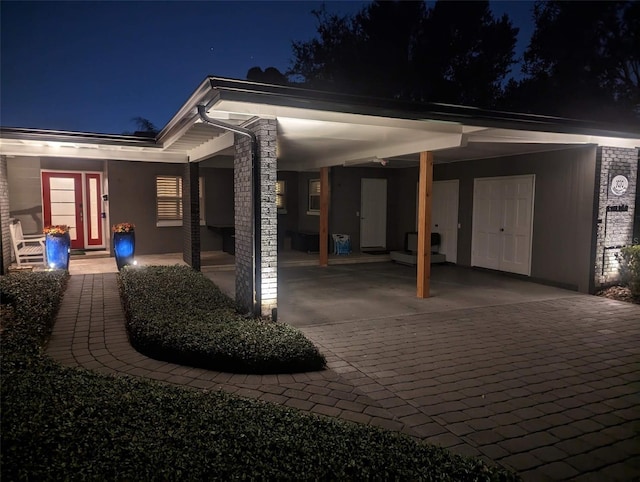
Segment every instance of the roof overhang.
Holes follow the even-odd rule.
[[[366,165],[369,161],[383,158],[412,159],[420,151],[433,151],[436,163],[559,149],[580,145],[605,145],[615,147],[640,147],[640,133],[620,131],[597,123],[553,117],[485,110],[445,104],[422,104],[316,91],[294,87],[273,85],[208,76],[196,89],[155,139],[137,137],[21,129],[3,129],[0,136],[0,153],[10,155],[30,155],[60,157],[113,159],[170,162],[196,162],[233,155],[234,134],[220,127],[203,123],[197,112],[198,105],[205,105],[209,116],[234,126],[245,126],[258,118],[275,119],[278,127],[278,169],[305,170],[337,165]]]
[[[181,163],[188,162],[185,153],[166,152],[152,139],[147,137],[73,132],[15,128],[1,128],[0,133],[0,154],[10,156],[30,156],[114,160],[147,161]]]

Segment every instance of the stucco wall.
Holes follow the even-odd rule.
[[[24,234],[37,234],[42,233],[43,226],[42,209],[41,176],[40,172],[41,166],[41,161],[39,157],[12,157],[7,159],[7,177],[10,188],[9,195],[10,216],[20,220]]]
[[[277,174],[277,179],[285,181],[286,196],[286,213],[278,213],[277,217],[278,227],[278,235],[279,249],[283,249],[289,245],[286,241],[286,233],[289,231],[294,231],[298,230],[298,222],[299,214],[306,205],[302,206],[299,203],[299,184],[298,180],[299,176],[299,172],[289,171],[279,171]]]
[[[535,174],[535,188],[531,272],[532,278],[587,292],[590,288],[590,275],[592,271],[591,252],[594,240],[594,199],[596,164],[596,146],[581,146],[557,151],[474,161],[434,165],[434,180],[460,179],[460,185],[458,256],[458,264],[470,266],[471,260],[473,202],[473,178]]]
[[[182,176],[184,172],[184,164],[178,164],[124,161],[108,161],[109,191],[109,202],[110,224],[114,224],[122,222],[133,222],[136,226],[136,254],[154,254],[182,252],[182,227],[156,227],[156,175],[169,175]]]
[[[204,178],[204,188],[205,220],[207,225],[213,226],[234,225],[234,188],[233,169],[227,168],[212,168],[200,166],[200,176]],[[202,251],[222,250],[222,235],[204,226],[201,229],[201,247]]]

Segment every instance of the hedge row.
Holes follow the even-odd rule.
[[[479,460],[454,456],[445,450],[416,442],[408,437],[378,429],[315,416],[267,403],[243,399],[220,392],[195,391],[131,377],[110,377],[79,369],[62,367],[42,354],[42,345],[51,325],[64,285],[64,276],[33,272],[20,279],[0,279],[3,301],[13,300],[13,309],[3,305],[2,356],[12,360],[9,370],[4,363],[0,378],[1,400],[1,457],[0,476],[2,480],[220,480],[243,479],[274,480],[365,480],[509,481],[518,479],[514,474],[488,466]]]
[[[286,324],[241,316],[235,309],[234,301],[220,291],[216,285],[203,275],[185,266],[153,266],[144,268],[126,269],[120,273],[120,287],[127,320],[127,329],[131,343],[140,352],[153,358],[176,363],[236,373],[289,373],[324,369],[326,363],[325,358],[311,342],[298,330]]]

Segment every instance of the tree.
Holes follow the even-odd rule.
[[[322,10],[314,12],[318,20],[317,37],[307,42],[293,42],[294,61],[288,74],[300,78],[309,87],[337,90],[360,94],[412,100],[463,103],[486,107],[493,105],[501,90],[500,86],[513,63],[517,31],[506,16],[498,20],[493,18],[487,1],[461,2],[438,2],[429,10],[424,2],[374,1],[353,16],[339,16]]]
[[[536,2],[534,9],[535,29],[525,54],[523,71],[527,76],[519,83],[510,83],[504,104],[515,109],[562,116],[611,121],[637,121],[640,114],[640,4],[633,2],[614,1],[602,2],[567,2],[555,1]],[[530,99],[536,99],[535,105]]]
[[[429,78],[432,90],[428,96],[436,100],[480,107],[492,107],[501,94],[503,82],[515,62],[514,55],[518,29],[513,27],[507,15],[495,20],[490,10],[488,2],[458,2],[438,1],[429,12],[426,30],[418,57],[419,72],[420,78]]]
[[[131,119],[138,128],[133,132],[127,131],[123,132],[124,135],[133,135],[149,137],[155,137],[159,133],[159,129],[149,120],[140,116],[138,116]]]
[[[290,84],[289,83],[287,76],[281,73],[277,68],[273,67],[268,67],[263,71],[259,66],[255,66],[250,69],[247,73],[247,79],[256,82],[260,82],[272,84],[286,85]]]

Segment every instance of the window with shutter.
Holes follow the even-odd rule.
[[[320,179],[309,179],[308,213],[311,214],[315,214],[319,213],[320,209]]]
[[[182,178],[179,176],[156,176],[156,182],[157,204],[157,226],[182,225],[183,209],[182,196],[183,192],[182,185]]]

